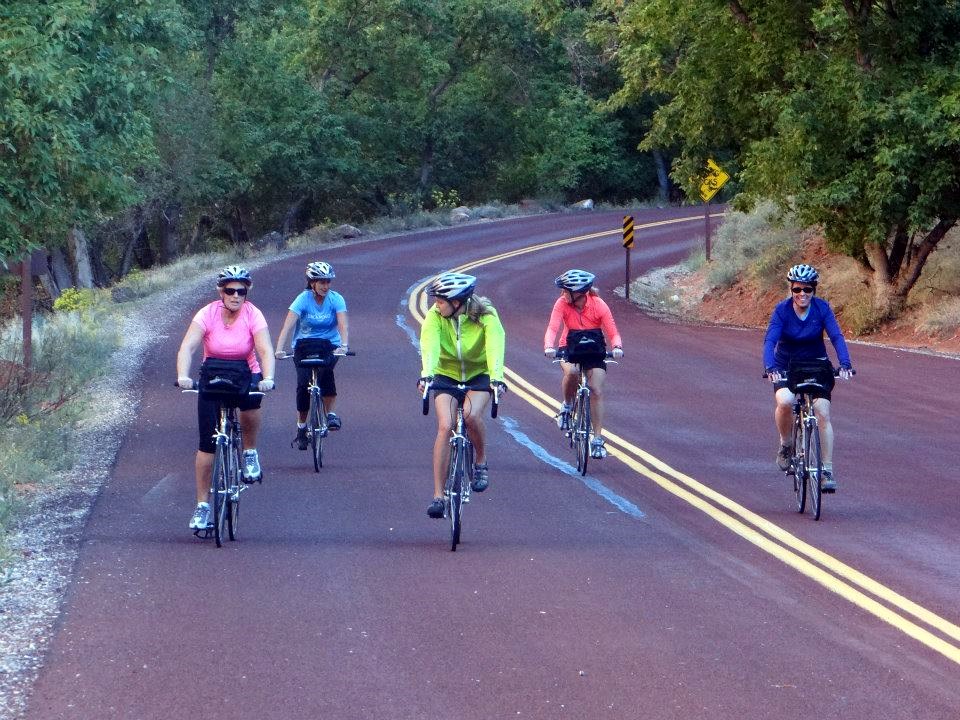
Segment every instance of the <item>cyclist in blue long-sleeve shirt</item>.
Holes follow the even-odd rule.
[[[823,475],[820,485],[825,492],[836,491],[836,479],[833,472],[833,431],[830,416],[833,369],[827,356],[824,334],[828,336],[834,347],[840,367],[840,377],[847,380],[852,374],[852,366],[845,340],[829,303],[815,296],[819,275],[814,267],[804,264],[791,267],[786,277],[790,284],[791,296],[776,305],[772,314],[764,340],[764,365],[775,389],[775,422],[780,441],[776,462],[782,471],[789,469],[791,446],[792,412],[795,396],[787,383],[787,371],[791,362],[822,363],[824,391],[814,391],[814,410],[818,418],[823,456]]]

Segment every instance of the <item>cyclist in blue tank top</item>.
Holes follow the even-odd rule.
[[[790,284],[791,296],[776,305],[772,314],[764,340],[763,356],[765,368],[775,388],[775,422],[780,441],[777,457],[777,465],[782,471],[789,468],[791,447],[792,413],[795,397],[788,386],[787,371],[791,361],[822,361],[825,368],[829,368],[829,380],[824,391],[814,391],[814,409],[819,423],[823,460],[823,476],[820,483],[825,492],[836,491],[836,479],[833,472],[832,454],[834,436],[830,416],[833,375],[824,340],[824,332],[830,339],[839,361],[841,378],[849,379],[852,374],[852,365],[845,340],[830,304],[815,296],[819,275],[814,267],[804,264],[791,267],[786,277]]]
[[[319,376],[319,384],[324,405],[327,412],[327,423],[329,430],[339,430],[342,422],[334,411],[337,393],[333,369],[337,359],[348,351],[348,327],[346,302],[340,294],[330,289],[331,282],[335,275],[334,269],[326,262],[318,261],[307,264],[306,272],[307,289],[300,293],[291,304],[276,344],[278,357],[287,357],[286,344],[289,337],[293,333],[292,347],[295,361],[301,356],[296,349],[310,345],[311,351],[333,356],[329,365],[323,368]],[[298,413],[297,434],[294,442],[300,450],[306,450],[308,445],[306,426],[309,403],[308,387],[311,381],[312,371],[310,367],[302,366],[297,362],[296,408]]]

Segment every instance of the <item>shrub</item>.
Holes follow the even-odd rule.
[[[746,276],[763,287],[780,282],[783,269],[801,246],[802,230],[794,224],[791,218],[784,218],[773,203],[762,203],[749,213],[730,212],[715,234],[708,282],[714,287],[726,288],[731,286],[740,278]]]
[[[960,298],[954,297],[935,304],[929,308],[920,324],[920,329],[928,333],[941,336],[952,336],[960,330]]]
[[[60,312],[66,312],[85,311],[94,306],[96,300],[94,291],[90,289],[74,288],[67,288],[54,303],[54,310]]]
[[[434,210],[451,210],[463,204],[462,203],[459,194],[455,189],[451,189],[445,192],[436,188],[431,192],[430,196]]]

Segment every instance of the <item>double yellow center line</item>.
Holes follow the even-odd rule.
[[[697,509],[741,537],[827,589],[835,593],[960,665],[960,627],[930,611],[837,559],[809,544],[704,484],[672,467],[618,435],[609,431],[609,427],[604,430],[609,456]],[[621,230],[617,229],[542,243],[466,263],[453,269],[461,272],[542,250],[598,238],[619,235]],[[505,376],[513,393],[551,419],[559,409],[559,401],[506,367]],[[428,305],[426,281],[414,288],[408,300],[409,312],[419,323],[423,322]],[[659,226],[700,220],[700,216],[647,223],[635,226],[637,230]]]

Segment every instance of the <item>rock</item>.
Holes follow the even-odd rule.
[[[254,241],[253,246],[255,250],[262,250],[268,247],[272,247],[278,250],[282,250],[285,244],[283,236],[279,231],[272,231]]]
[[[333,231],[336,236],[344,239],[360,237],[363,234],[361,230],[349,224],[342,224]]]
[[[594,206],[594,203],[592,199],[586,199],[573,204],[571,208],[579,210],[593,210]]]
[[[471,219],[472,215],[470,209],[464,206],[460,206],[450,211],[450,221],[454,223],[460,223],[465,221]]]
[[[135,299],[139,296],[134,291],[127,287],[121,286],[114,286],[111,290],[111,297],[114,303],[124,303]]]

